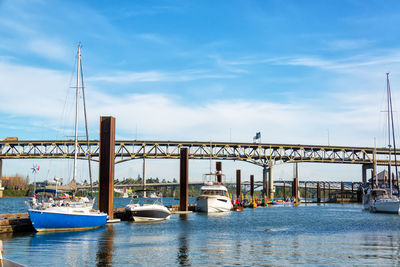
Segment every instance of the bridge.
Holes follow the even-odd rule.
[[[137,159],[180,159],[180,148],[187,148],[189,159],[237,160],[251,163],[263,167],[263,183],[265,187],[268,178],[270,188],[273,184],[273,166],[279,164],[301,162],[350,164],[362,164],[362,182],[367,182],[367,169],[373,169],[373,174],[376,174],[376,165],[388,165],[389,150],[384,148],[338,146],[307,145],[293,144],[248,143],[216,142],[161,141],[115,140],[115,164]],[[24,140],[0,141],[0,175],[1,173],[1,159],[40,159],[63,158],[73,158],[75,153],[74,140],[38,140],[34,141]],[[89,159],[99,161],[100,140],[78,141],[77,153],[79,159]],[[400,155],[400,150],[396,150],[392,157]]]
[[[180,148],[188,148],[189,152],[189,159],[241,160],[264,167],[290,162],[307,162],[353,164],[368,164],[387,165],[389,150],[385,148],[332,146],[288,144],[248,143],[204,142],[155,141],[124,140],[120,141],[115,141],[115,164],[131,160],[143,158],[174,159],[178,159],[180,155]],[[73,158],[75,151],[73,140],[50,140],[46,141],[0,141],[0,159],[29,159],[38,158],[43,159],[48,158]],[[98,161],[100,143],[99,139],[90,141],[78,141],[78,158],[82,159],[86,159],[90,156],[91,160]],[[396,150],[396,155],[400,155],[400,150]]]

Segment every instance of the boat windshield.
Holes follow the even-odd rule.
[[[160,198],[134,198],[131,202],[132,204],[147,205],[162,204],[162,202]]]
[[[224,196],[228,196],[228,192],[224,190],[214,190],[204,189],[206,190],[202,190],[201,193],[203,195],[215,195]]]

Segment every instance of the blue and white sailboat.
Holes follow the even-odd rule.
[[[70,201],[57,201],[49,203],[45,205],[37,205],[29,209],[28,211],[32,224],[36,231],[60,231],[83,230],[100,227],[105,225],[107,221],[107,214],[98,211],[92,210],[92,205],[86,205],[80,201],[68,200]],[[83,74],[82,77],[82,82],[81,87],[79,82],[80,74],[82,70],[81,57],[81,46],[78,44],[77,65],[76,101],[75,106],[75,149],[73,183],[76,184],[77,165],[78,145],[77,137],[78,129],[78,110],[79,88],[81,88],[83,94]]]

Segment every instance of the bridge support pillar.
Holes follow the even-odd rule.
[[[372,178],[376,176],[376,164],[362,164],[362,183],[367,183],[367,171],[368,169],[372,169],[373,173],[372,171]]]
[[[317,182],[317,203],[320,203],[321,201],[321,191],[320,182]]]
[[[236,198],[239,199],[241,195],[241,171],[242,170],[238,169],[236,171]]]
[[[108,214],[109,219],[113,219],[114,183],[115,143],[115,117],[100,117],[100,141],[99,164],[99,210]]]
[[[179,199],[180,206],[179,210],[182,211],[188,211],[188,166],[189,168],[188,159],[188,148],[181,148],[180,151],[180,201]]]
[[[271,163],[268,169],[269,187],[269,191],[270,199],[273,199],[274,197],[275,192],[274,185],[273,169],[273,165]]]
[[[250,175],[250,192],[251,198],[254,198],[254,175]]]
[[[218,183],[222,183],[222,162],[218,161],[216,163],[216,171],[217,181]]]
[[[362,181],[364,184],[367,183],[367,166],[368,165],[364,164],[362,166]]]

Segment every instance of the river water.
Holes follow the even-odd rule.
[[[158,223],[143,223],[123,222],[88,231],[55,233],[0,234],[3,244],[6,258],[28,266],[185,266],[215,265],[230,266],[236,265],[245,266],[284,266],[301,264],[319,266],[390,265],[399,265],[400,245],[400,217],[396,215],[374,214],[362,211],[362,206],[357,204],[309,204],[296,207],[260,207],[256,209],[246,209],[242,212],[232,212],[224,214],[210,215],[195,213],[184,215],[172,215],[170,220]],[[23,198],[0,199],[0,213],[25,211]],[[115,198],[115,207],[124,207],[130,200]],[[166,199],[166,204],[172,204],[173,199]]]

